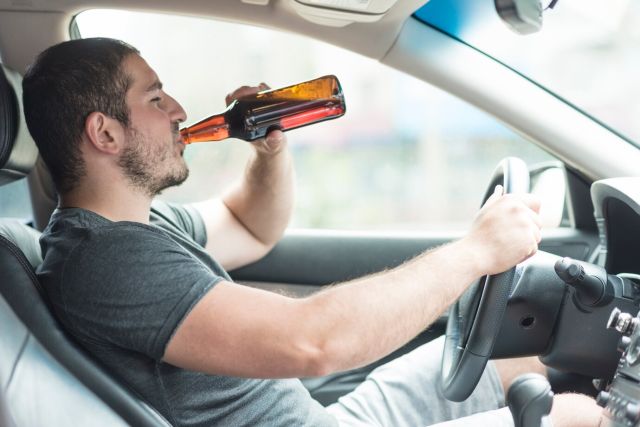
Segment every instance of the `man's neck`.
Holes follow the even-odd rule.
[[[60,196],[60,208],[77,207],[92,211],[112,221],[130,221],[148,224],[150,209],[152,198],[130,188],[115,188],[115,186],[104,188],[77,188],[70,192]]]

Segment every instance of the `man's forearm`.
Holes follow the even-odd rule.
[[[240,223],[258,240],[266,245],[271,246],[277,242],[286,228],[292,213],[294,197],[294,173],[291,156],[288,150],[283,149],[274,154],[264,153],[257,151],[247,165],[243,179],[240,185],[223,197],[223,202]]]
[[[310,297],[304,301],[301,314],[305,319],[299,324],[307,330],[303,333],[316,337],[322,356],[326,361],[325,372],[339,371],[365,365],[388,354],[410,340],[435,321],[450,304],[454,302],[469,285],[484,273],[483,267],[479,265],[472,245],[467,240],[461,240],[424,254],[398,268],[334,287]]]

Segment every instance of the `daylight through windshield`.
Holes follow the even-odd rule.
[[[454,36],[506,64],[560,96],[638,145],[640,138],[640,87],[635,83],[640,72],[640,56],[637,51],[640,40],[640,2],[628,0],[611,0],[606,2],[591,0],[560,0],[554,9],[545,11],[543,27],[540,32],[524,36],[515,34],[499,18],[491,1],[481,2],[472,2],[461,0],[431,0],[416,13],[416,17]]]

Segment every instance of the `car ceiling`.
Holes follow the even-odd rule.
[[[382,58],[392,45],[405,20],[426,1],[424,0],[399,0],[375,23],[354,23],[344,27],[333,27],[312,23],[298,15],[293,6],[293,0],[270,0],[267,5],[248,4],[240,0],[180,0],[137,0],[133,2],[125,0],[0,0],[0,50],[4,63],[17,70],[23,71],[37,53],[52,44],[69,38],[69,25],[73,16],[87,9],[106,8],[150,11],[215,18],[264,26],[304,34],[360,53],[366,56],[378,59]],[[38,26],[38,32],[33,31],[34,24]],[[211,48],[215,48],[214,40]]]

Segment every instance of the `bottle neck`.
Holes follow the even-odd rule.
[[[209,117],[187,128],[182,129],[180,132],[185,144],[189,144],[199,142],[219,141],[230,137],[230,128],[226,113],[226,110],[225,112]]]

